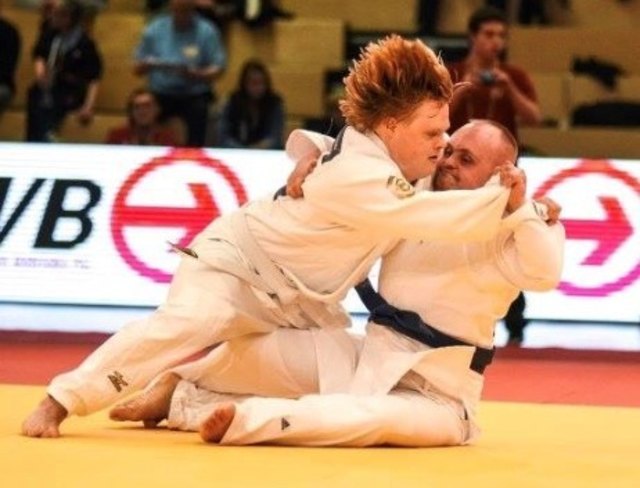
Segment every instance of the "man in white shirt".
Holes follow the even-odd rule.
[[[508,170],[516,185],[507,209],[512,212],[494,238],[474,243],[402,242],[383,258],[380,279],[380,296],[364,287],[364,302],[373,309],[358,367],[342,394],[312,395],[295,400],[301,393],[318,393],[323,380],[312,351],[305,356],[298,338],[287,347],[287,337],[276,337],[279,332],[223,345],[214,355],[165,375],[162,385],[152,389],[146,405],[137,405],[136,417],[129,415],[130,420],[159,420],[168,416],[170,429],[199,430],[205,440],[225,444],[273,443],[291,445],[365,446],[383,444],[410,446],[460,445],[473,441],[479,431],[474,419],[483,384],[482,373],[492,358],[494,325],[504,314],[513,298],[521,289],[550,290],[559,282],[563,259],[564,231],[559,223],[548,224],[539,204],[525,200],[524,172],[513,166]],[[504,160],[516,161],[516,144],[503,127],[489,121],[475,121],[453,133],[431,182],[425,181],[425,187],[438,191],[476,188],[485,184]],[[559,209],[547,200],[555,222]],[[250,397],[249,393],[280,398]],[[355,360],[347,350],[346,358]],[[308,338],[311,347],[315,338]]]
[[[149,318],[127,324],[73,371],[54,378],[47,391],[48,395],[22,425],[23,434],[34,437],[58,437],[60,423],[70,414],[86,415],[112,404],[147,384],[155,375],[207,347],[248,334],[270,332],[280,327],[304,328],[342,328],[350,322],[339,304],[350,288],[365,277],[374,261],[400,239],[466,241],[488,239],[498,231],[510,193],[504,186],[494,185],[471,191],[441,192],[417,192],[411,182],[430,174],[445,144],[452,84],[447,71],[436,55],[422,43],[392,36],[367,48],[346,79],[346,96],[342,108],[349,124],[315,172],[304,182],[305,199],[295,200],[287,197],[254,202],[209,224],[187,248],[179,248],[185,256],[174,276],[166,301]],[[335,335],[345,348],[353,347],[347,335]]]

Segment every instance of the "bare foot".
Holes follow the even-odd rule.
[[[29,437],[56,438],[60,436],[59,426],[67,416],[68,412],[64,407],[51,396],[46,396],[36,408],[22,424],[22,434]]]
[[[159,379],[151,388],[132,399],[116,406],[110,410],[109,415],[112,420],[119,421],[143,421],[145,428],[155,428],[157,424],[168,416],[173,393],[181,377],[174,373],[168,373]]]
[[[200,425],[200,434],[202,439],[206,442],[215,443],[219,443],[229,428],[235,416],[236,410],[235,404],[230,402],[224,402],[217,405],[215,409],[207,419]]]

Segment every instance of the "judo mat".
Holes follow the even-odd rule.
[[[640,487],[640,410],[632,408],[489,402],[483,403],[480,415],[485,434],[475,446],[428,449],[368,448],[221,447],[202,443],[197,434],[168,431],[163,429],[149,430],[110,422],[104,413],[82,418],[70,418],[63,426],[64,437],[57,439],[29,439],[18,434],[21,421],[43,395],[43,387],[12,385],[0,385],[0,478],[3,487],[262,487],[522,487]]]
[[[486,375],[485,399],[478,415],[484,433],[474,446],[430,449],[370,448],[221,447],[202,443],[196,433],[173,432],[164,429],[146,430],[136,425],[110,422],[105,411],[85,418],[71,418],[62,425],[63,438],[55,439],[32,439],[19,436],[21,422],[44,395],[44,386],[55,374],[74,367],[105,338],[88,335],[38,335],[35,341],[21,333],[5,335],[0,343],[0,487],[97,487],[121,488],[136,487],[259,487],[263,488],[308,487],[338,488],[417,487],[477,488],[528,487],[640,487],[640,352],[501,349]]]

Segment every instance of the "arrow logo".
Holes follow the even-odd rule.
[[[188,245],[199,232],[220,213],[207,185],[198,183],[189,183],[188,187],[194,198],[196,203],[194,207],[188,208],[145,206],[121,206],[119,214],[119,218],[129,226],[168,227],[178,227],[186,229],[186,233],[177,244],[183,247]]]
[[[215,172],[222,177],[235,196],[237,205],[240,206],[246,202],[247,196],[242,183],[231,169],[220,161],[211,158],[201,149],[174,150],[165,156],[153,159],[139,168],[127,178],[118,192],[114,201],[111,222],[112,237],[117,250],[126,263],[140,275],[159,283],[168,283],[171,279],[171,274],[155,267],[153,262],[149,262],[137,254],[125,237],[125,227],[175,228],[184,229],[184,233],[176,245],[181,248],[188,246],[195,236],[220,214],[220,209],[216,203],[208,184],[188,182],[188,186],[196,206],[178,207],[166,205],[129,205],[127,201],[129,195],[146,176],[160,169],[185,163],[198,165]],[[172,201],[172,195],[167,192],[167,201]]]
[[[605,220],[563,220],[568,239],[593,240],[598,241],[598,246],[581,264],[586,265],[599,266],[605,263],[632,234],[633,230],[621,206],[616,198],[603,196],[598,198],[606,214]]]

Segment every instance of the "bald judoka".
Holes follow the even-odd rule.
[[[429,174],[444,146],[448,120],[448,103],[452,94],[451,78],[441,61],[424,43],[393,36],[368,46],[345,79],[346,94],[342,109],[349,125],[304,185],[306,198],[297,201],[286,197],[256,201],[214,221],[190,243],[178,243],[184,255],[174,276],[165,301],[150,317],[127,324],[94,352],[77,369],[54,378],[47,390],[48,395],[22,425],[23,434],[34,437],[58,437],[60,424],[69,414],[86,415],[112,404],[144,386],[160,372],[209,346],[245,335],[270,332],[279,328],[342,328],[350,322],[339,303],[351,287],[365,277],[374,261],[400,238],[439,240],[483,240],[497,233],[510,191],[498,185],[468,192],[417,192],[411,182]],[[345,349],[353,347],[346,335],[334,337]]]
[[[380,279],[380,296],[365,288],[365,300],[373,309],[357,370],[350,379],[349,394],[313,395],[296,400],[254,397],[232,393],[249,393],[256,369],[267,372],[269,385],[263,382],[255,393],[265,396],[271,387],[277,396],[294,399],[301,392],[318,393],[321,376],[311,360],[292,362],[293,370],[282,366],[281,358],[292,355],[283,341],[274,334],[245,341],[236,349],[232,340],[213,362],[201,361],[165,376],[161,387],[153,389],[147,404],[139,408],[137,419],[169,417],[170,428],[201,431],[204,440],[226,444],[277,443],[291,445],[322,445],[365,446],[383,444],[410,446],[461,445],[472,441],[479,431],[474,417],[482,389],[484,369],[492,359],[494,327],[520,289],[551,290],[559,280],[563,260],[564,232],[560,224],[547,225],[542,206],[524,199],[525,179],[522,171],[512,166],[510,173],[517,183],[509,203],[511,214],[495,237],[484,242],[463,244],[427,242],[403,242],[383,258]],[[505,129],[491,122],[476,121],[463,127],[453,135],[431,181],[423,182],[426,187],[438,191],[475,188],[484,185],[497,167],[506,159],[515,160],[517,146]],[[393,320],[407,311],[415,313],[408,326],[418,323],[418,331]],[[558,208],[548,201],[553,220],[557,220]],[[268,354],[264,354],[275,341],[280,343]]]

